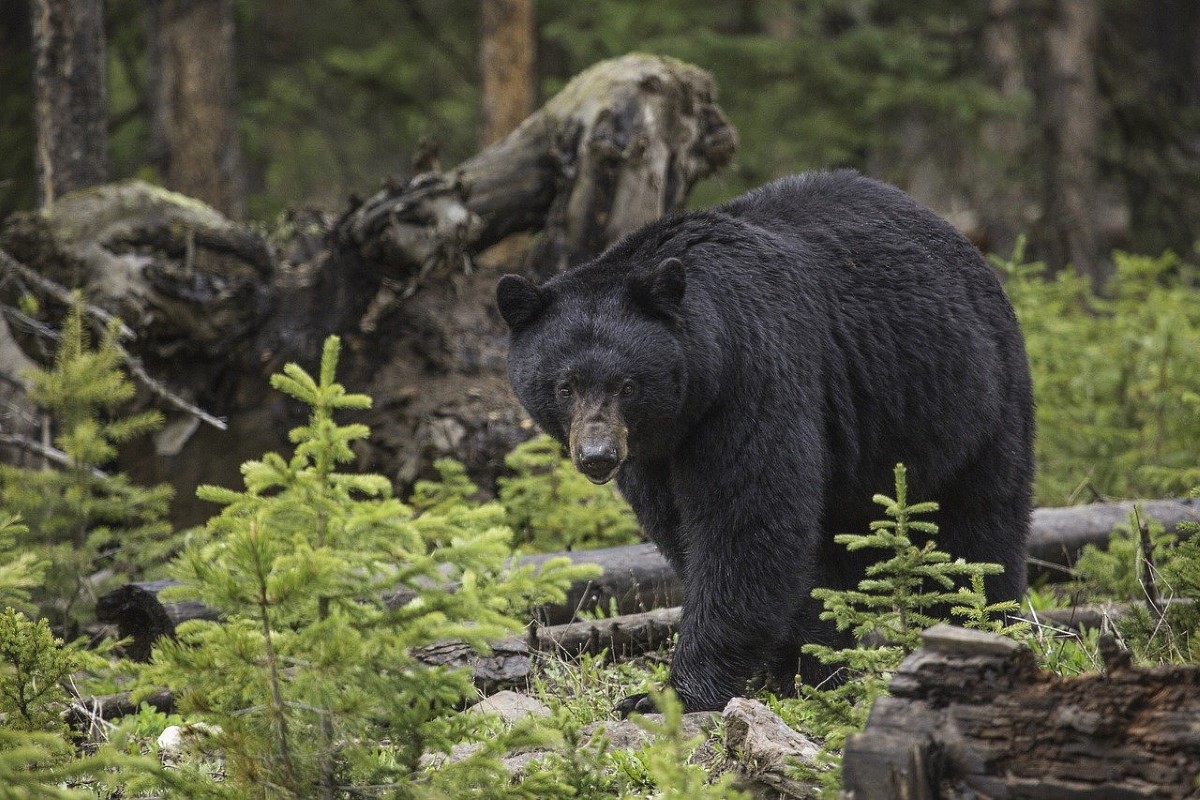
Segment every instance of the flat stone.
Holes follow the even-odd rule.
[[[815,759],[820,749],[816,743],[788,726],[781,718],[760,702],[745,698],[733,698],[722,713],[725,723],[725,743],[728,750],[736,754],[745,771],[747,787],[758,797],[772,796],[805,800],[817,797],[819,787],[797,780],[790,776],[797,762],[815,767]]]
[[[931,627],[921,633],[922,643],[925,648],[949,655],[961,655],[965,656],[982,655],[1009,656],[1021,649],[1022,645],[1013,639],[999,635],[942,623]]]
[[[541,717],[551,717],[551,711],[546,705],[531,697],[509,690],[504,690],[489,696],[467,709],[465,713],[489,713],[498,715],[505,723],[511,724],[524,717],[531,715]]]

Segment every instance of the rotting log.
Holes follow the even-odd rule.
[[[660,648],[669,641],[678,627],[679,607],[607,619],[531,627],[527,638],[512,637],[492,643],[488,653],[481,653],[461,642],[445,642],[419,649],[414,654],[424,665],[471,669],[476,688],[485,695],[506,689],[527,688],[535,656],[539,653],[573,657],[586,653],[597,654],[606,649],[615,657],[631,657]],[[66,718],[73,727],[81,727],[96,719],[110,720],[136,712],[139,705],[132,702],[130,692],[111,695],[78,698],[68,710]],[[105,609],[113,609],[121,599],[128,606],[138,607],[137,616],[148,613],[162,622],[163,616],[175,620],[188,606],[168,604],[147,612],[140,605],[153,593],[121,590]],[[164,689],[152,694],[145,702],[166,713],[174,709],[172,693]],[[148,648],[153,640],[141,640],[136,646]]]
[[[737,138],[715,102],[715,87],[709,73],[675,59],[634,53],[586,69],[510,134],[452,170],[424,172],[407,181],[392,182],[345,218],[339,231],[357,245],[370,267],[403,284],[405,294],[440,272],[461,270],[465,258],[517,232],[539,230],[544,232],[535,270],[546,276],[597,253],[628,231],[681,208],[693,184],[731,160]]]
[[[573,584],[564,603],[539,608],[535,616],[543,623],[553,625],[569,622],[582,612],[615,610],[618,615],[644,612],[679,604],[682,599],[682,584],[652,543],[525,557],[521,562],[537,566],[550,558],[565,556],[576,563],[599,565],[603,570],[602,576]],[[1126,520],[1134,503],[1115,503],[1063,508],[1038,509],[1034,511],[1030,551],[1030,576],[1044,574],[1053,579],[1063,578],[1085,544],[1105,545],[1113,525]],[[167,631],[148,625],[148,620],[164,618],[154,612],[158,592],[172,582],[130,584],[115,591],[124,593],[108,603],[111,594],[101,598],[99,621],[117,625],[124,636],[133,636],[137,650],[148,649],[154,638]],[[1143,516],[1160,520],[1168,530],[1176,530],[1181,521],[1200,521],[1200,501],[1193,499],[1143,501]],[[185,619],[212,616],[214,612],[195,602],[183,604],[163,604],[165,617],[176,623]],[[392,608],[409,601],[414,595],[407,589],[385,598]],[[1094,613],[1085,622],[1098,618]]]
[[[1007,638],[940,624],[923,633],[923,648],[906,659],[891,682],[891,696],[877,699],[864,732],[848,738],[842,763],[845,794],[859,800],[978,797],[1095,800],[1118,798],[1195,798],[1200,770],[1200,741],[1195,720],[1200,719],[1200,667],[1133,668],[1126,653],[1108,648],[1106,672],[1065,678],[1039,670],[1029,649]]]
[[[348,389],[373,396],[376,405],[355,418],[372,429],[372,437],[355,445],[361,468],[391,476],[401,494],[419,477],[435,477],[433,461],[449,456],[461,461],[485,491],[492,491],[506,454],[535,432],[507,385],[505,328],[494,308],[494,285],[501,271],[541,276],[598,254],[612,240],[681,207],[694,183],[730,162],[737,138],[718,106],[712,75],[675,59],[633,54],[595,64],[577,76],[509,135],[457,166],[442,171],[428,159],[408,175],[393,177],[341,215],[311,211],[293,212],[271,241],[254,228],[234,223],[198,201],[138,182],[99,187],[60,199],[53,209],[10,217],[0,235],[13,258],[64,287],[79,288],[92,304],[119,315],[138,335],[126,345],[151,374],[178,395],[229,423],[227,432],[196,425],[194,416],[167,408],[167,429],[153,441],[124,445],[119,467],[137,483],[169,482],[176,488],[171,518],[180,527],[204,522],[214,509],[194,498],[199,483],[239,486],[241,463],[288,447],[287,430],[303,422],[303,411],[269,390],[268,378],[290,360],[312,370],[329,333],[344,338],[339,378]],[[62,305],[22,277],[5,282],[0,300],[13,309],[24,293],[42,299],[51,324]],[[14,340],[36,361],[47,361],[52,342],[14,329]],[[505,248],[487,248],[509,237]]]
[[[1128,501],[1082,505],[1078,506],[1037,508],[1033,512],[1029,552],[1031,580],[1044,574],[1052,580],[1061,579],[1064,569],[1073,565],[1087,544],[1102,546],[1107,543],[1109,534],[1116,525],[1129,522],[1135,508],[1140,508],[1141,520],[1155,519],[1169,531],[1177,531],[1180,522],[1200,522],[1200,499],[1192,498]]]

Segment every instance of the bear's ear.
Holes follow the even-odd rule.
[[[497,304],[503,318],[511,331],[516,332],[529,326],[546,307],[548,299],[542,290],[526,278],[517,275],[509,274],[503,276],[498,283],[496,294]]]
[[[633,273],[630,282],[631,294],[635,302],[652,315],[675,321],[679,318],[686,287],[686,279],[685,266],[679,258],[669,257],[660,262],[656,267]]]

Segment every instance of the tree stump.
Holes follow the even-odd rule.
[[[1197,797],[1200,785],[1200,667],[1134,668],[1124,652],[1110,653],[1106,673],[1065,678],[1039,671],[1029,649],[1005,638],[941,624],[924,632],[924,648],[905,660],[891,683],[892,696],[877,700],[865,731],[848,739],[843,764],[844,793],[855,800],[891,800],[895,798],[1026,798],[1033,800]]]

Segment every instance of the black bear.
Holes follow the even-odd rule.
[[[517,397],[540,427],[563,443],[578,469],[597,484],[615,478],[642,525],[685,583],[682,629],[671,667],[671,683],[689,710],[720,709],[758,673],[789,685],[798,671],[810,682],[821,676],[798,652],[805,642],[837,639],[809,594],[817,586],[848,587],[859,581],[870,555],[849,554],[832,540],[837,532],[864,532],[879,513],[872,494],[891,490],[894,464],[907,464],[911,498],[938,500],[939,546],[959,558],[1000,563],[1006,571],[987,580],[989,600],[1018,599],[1024,591],[1033,465],[1033,401],[1022,334],[1001,285],[979,252],[948,223],[897,189],[844,169],[781,179],[712,209],[663,218],[621,239],[601,256],[538,285],[518,276],[504,275],[497,288],[498,309],[511,330],[509,373]],[[650,708],[645,698],[630,698],[623,710]]]

